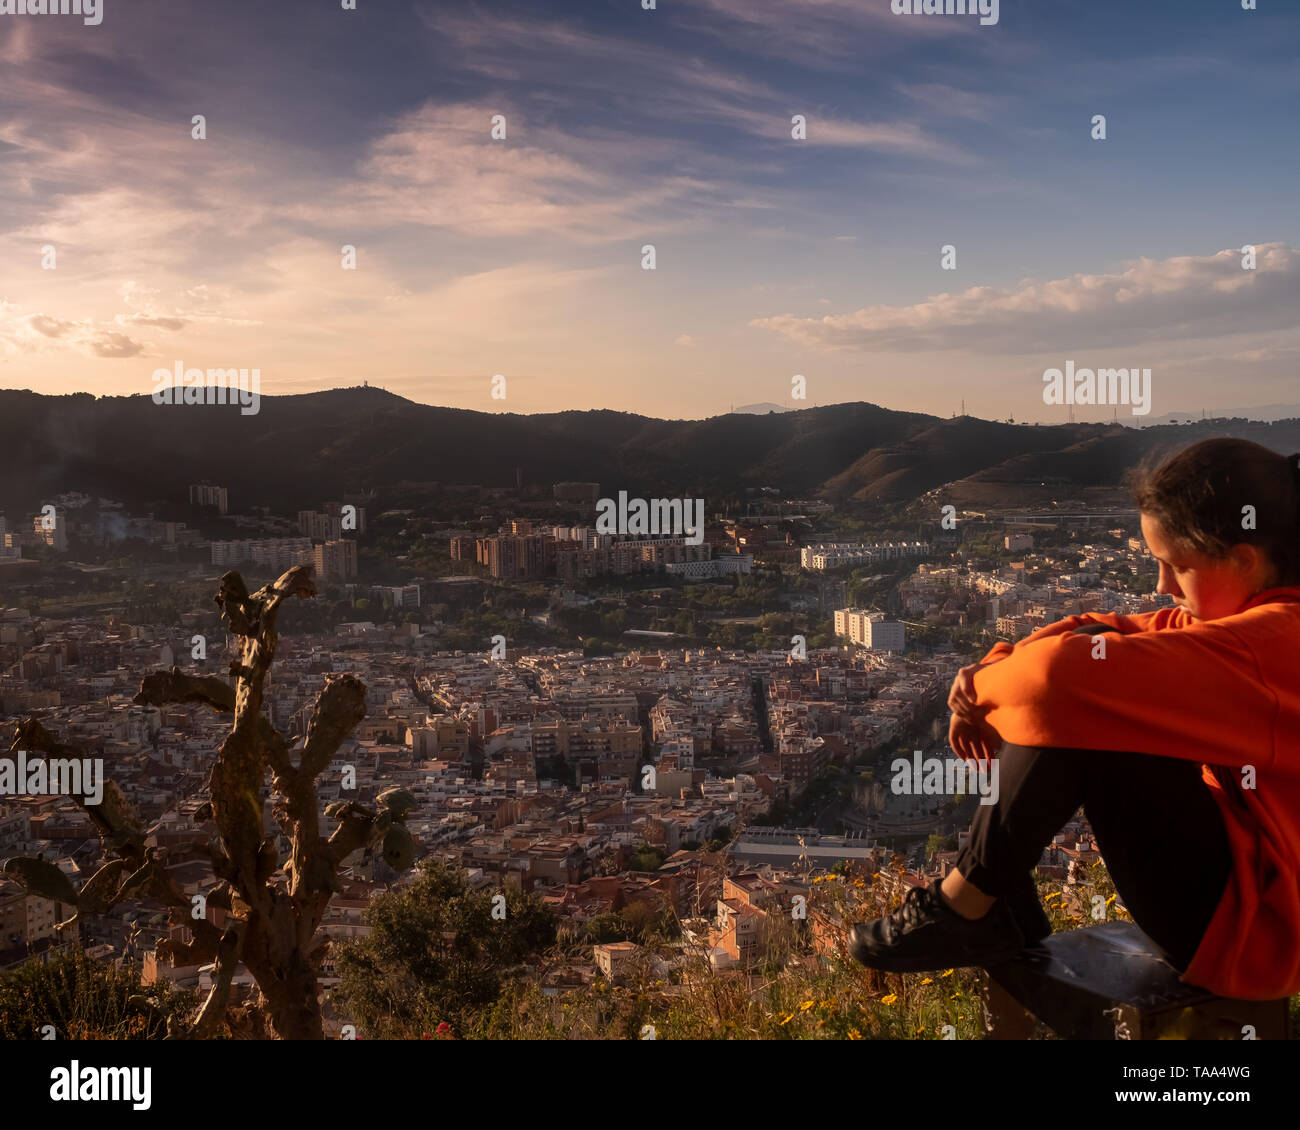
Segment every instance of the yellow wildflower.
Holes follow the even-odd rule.
[[[928,985],[933,983],[933,978],[927,977],[922,980],[921,985]]]
[[[881,999],[881,1003],[888,1006],[894,1004],[897,1000],[897,994],[891,993]]]
[[[783,1026],[789,1022],[794,1016],[793,1012],[785,1016],[780,1022],[779,1026]]]
[[[850,1030],[848,1034],[848,1040],[861,1040],[862,1038],[860,1031],[855,1027]]]
[[[949,969],[941,974],[941,978],[946,978],[953,974],[956,971],[953,969]]]
[[[800,1006],[800,1011],[806,1011],[813,1007],[815,1003],[814,999],[803,1002]]]

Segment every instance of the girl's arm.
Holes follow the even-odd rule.
[[[1096,637],[1065,631],[1025,639],[1000,661],[981,668],[974,675],[978,706],[988,709],[985,719],[1006,741],[1018,745],[1142,752],[1213,764],[1267,766],[1276,758],[1273,729],[1278,707],[1275,695],[1261,684],[1255,655],[1234,630],[1211,622],[1194,622],[1181,631],[1142,630],[1105,635],[1105,658],[1096,658]],[[1162,610],[1149,616],[1158,617],[1182,610]]]
[[[1074,632],[1077,628],[1088,625],[1102,625],[1125,635],[1135,633],[1185,627],[1195,621],[1182,608],[1166,608],[1130,616],[1114,613],[1087,613],[1071,616],[1055,623],[1044,626],[1013,645],[1006,641],[999,641],[980,662],[991,663],[1006,658],[1014,649],[1040,640]]]

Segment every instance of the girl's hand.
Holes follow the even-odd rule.
[[[955,713],[950,718],[949,744],[957,755],[964,760],[974,760],[990,766],[1002,744],[1002,739],[993,728],[983,721],[973,722],[964,719]]]
[[[974,684],[974,675],[983,664],[973,664],[960,669],[953,682],[948,699],[948,705],[953,714],[969,722],[974,722],[978,720],[980,708],[976,704],[977,695]]]

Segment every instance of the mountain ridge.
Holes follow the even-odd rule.
[[[235,405],[156,405],[149,396],[97,397],[85,392],[52,397],[27,390],[0,390],[0,509],[30,508],[63,491],[80,489],[139,504],[162,499],[185,500],[188,483],[210,481],[229,487],[234,510],[255,503],[295,509],[348,492],[390,486],[403,480],[513,487],[518,468],[527,484],[597,480],[606,494],[621,489],[653,496],[717,496],[766,486],[794,496],[817,494],[836,500],[905,501],[942,486],[957,502],[1016,505],[1060,493],[1063,483],[1105,491],[1118,489],[1125,470],[1150,450],[1216,434],[1244,435],[1283,453],[1300,449],[1300,420],[1265,423],[1238,421],[1136,429],[1103,423],[1030,425],[898,411],[861,401],[767,414],[729,413],[697,420],[665,420],[605,408],[530,415],[422,405],[373,386],[261,397],[259,413],[245,417]]]

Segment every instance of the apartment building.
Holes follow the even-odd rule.
[[[901,653],[905,650],[905,633],[903,624],[888,620],[884,613],[857,609],[847,608],[834,611],[834,634],[874,651]]]
[[[553,573],[557,554],[557,542],[552,538],[529,533],[519,535],[499,536],[481,539],[478,544],[478,560],[487,566],[492,576],[501,579],[539,579]]]
[[[11,959],[22,958],[28,948],[55,936],[55,924],[71,916],[73,910],[71,906],[28,894],[20,885],[7,880],[0,880],[0,952]]]
[[[458,763],[468,761],[470,748],[470,726],[467,720],[444,715],[437,715],[428,719],[424,726],[408,728],[406,739],[416,757],[422,760],[446,760]]]
[[[357,546],[354,540],[347,538],[336,539],[313,547],[313,562],[317,579],[323,581],[344,581],[357,576]]]
[[[189,500],[191,505],[215,507],[222,516],[228,513],[228,501],[227,488],[209,484],[203,483],[189,485]]]
[[[931,547],[928,542],[891,542],[870,544],[856,543],[822,543],[801,548],[800,561],[803,568],[821,571],[849,565],[863,565],[930,555]]]
[[[292,538],[240,539],[225,541],[212,541],[210,548],[212,565],[227,567],[250,563],[274,570],[284,571],[296,565],[313,565],[313,547],[310,537]]]
[[[619,721],[575,722],[564,719],[535,721],[530,728],[531,745],[534,756],[544,758],[561,757],[567,760],[596,754],[639,755],[642,745],[642,731],[640,726]]]

